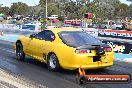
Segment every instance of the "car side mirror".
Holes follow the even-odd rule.
[[[31,35],[30,36],[31,39],[35,37],[35,34],[33,34]]]

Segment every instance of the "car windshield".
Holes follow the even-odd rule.
[[[92,45],[93,43],[94,45],[97,44],[103,43],[101,41],[92,36],[85,32],[81,31],[72,31],[68,32],[64,31],[66,32],[62,31],[64,32],[59,33],[59,35],[64,43],[68,45],[73,47],[77,47],[88,44]]]

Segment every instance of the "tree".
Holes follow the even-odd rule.
[[[16,3],[12,3],[10,10],[10,15],[18,14],[21,15],[26,15],[28,10],[28,5],[25,3],[20,2]]]
[[[55,3],[49,3],[48,6],[48,16],[50,16],[54,14],[59,15],[60,12]]]
[[[115,14],[117,9],[116,10],[115,6],[119,6],[117,5],[122,3],[118,0],[93,0],[94,6],[95,4],[94,8],[96,8],[95,11],[92,12],[95,13],[96,17],[99,18],[97,17],[102,18],[107,18],[114,19]]]
[[[2,13],[6,15],[10,14],[9,13],[9,7],[0,7],[0,13]]]
[[[110,4],[120,3],[120,0],[93,0],[93,2],[99,3],[100,2],[104,2]]]
[[[48,16],[55,14],[66,16],[67,16],[68,20],[69,19],[83,18],[84,13],[85,13],[89,12],[94,13],[97,18],[106,18],[115,19],[117,17],[124,17],[129,15],[130,13],[131,15],[130,8],[131,8],[129,5],[129,7],[125,4],[123,4],[119,1],[121,0],[93,0],[91,3],[90,0],[47,0],[48,6]],[[43,12],[45,12],[45,6],[46,0],[40,0],[39,4],[41,7]]]
[[[59,8],[60,7],[59,3],[60,4],[58,1],[60,0],[47,0],[47,8],[48,6],[47,11],[48,9],[47,13],[48,11],[48,16],[50,16],[54,14],[59,15],[61,12]],[[46,10],[46,0],[40,0],[39,3],[39,5],[41,6],[41,10],[44,14]]]
[[[63,9],[66,16],[70,19],[75,19],[79,17],[79,11],[80,7],[76,5],[76,3],[72,1],[70,2],[68,2],[63,5],[64,6]]]
[[[35,6],[29,6],[28,9],[27,14],[30,15],[38,15],[41,14],[39,13],[43,11],[42,10],[41,6],[37,5]]]
[[[128,6],[129,10],[128,13],[129,15],[127,16],[132,18],[132,4],[130,4],[129,8]]]
[[[126,4],[122,3],[121,5],[120,3],[120,17],[124,17],[123,18],[127,16],[128,16],[129,6]]]
[[[43,8],[45,6],[46,2],[46,0],[40,0],[39,2],[39,6],[40,4]],[[47,3],[53,3],[57,2],[57,0],[47,0]],[[60,0],[58,0],[58,1],[59,1]]]

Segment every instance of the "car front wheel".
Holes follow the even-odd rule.
[[[23,47],[21,43],[16,43],[16,55],[18,60],[24,60],[25,56],[23,49]]]
[[[54,54],[50,54],[48,57],[47,66],[50,71],[58,71],[60,67],[58,59],[56,55]]]

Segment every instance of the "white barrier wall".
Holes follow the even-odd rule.
[[[11,24],[0,24],[0,29],[13,29],[26,30],[38,31],[39,29],[39,24],[25,24],[21,25]]]
[[[90,28],[81,28],[82,31],[86,32],[95,37],[98,37],[98,30],[100,29]]]
[[[15,24],[0,24],[0,28],[3,29],[20,29],[20,26]]]

